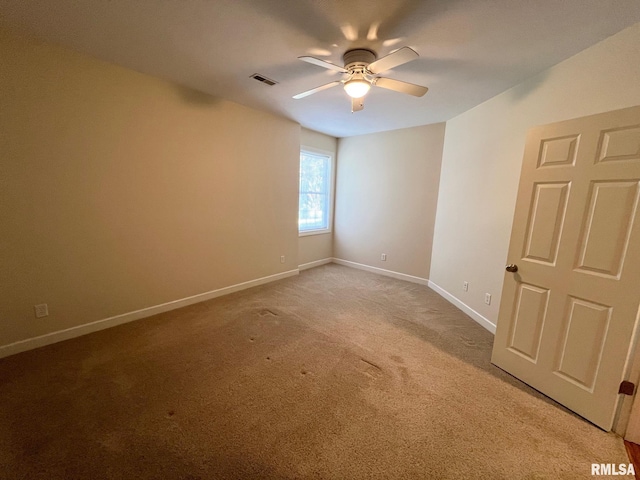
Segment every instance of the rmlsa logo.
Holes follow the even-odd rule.
[[[591,475],[596,476],[601,476],[608,475],[606,476],[617,475],[635,475],[635,470],[633,464],[591,464]]]

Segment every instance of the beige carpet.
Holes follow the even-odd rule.
[[[368,478],[447,479],[590,478],[591,463],[628,463],[621,438],[598,429],[489,364],[493,336],[426,287],[329,264],[287,279],[51,346],[0,360],[0,479],[136,479],[301,478],[353,479]]]

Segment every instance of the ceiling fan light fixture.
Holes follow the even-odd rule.
[[[353,79],[346,82],[345,81],[344,88],[348,95],[353,98],[360,98],[367,94],[371,86],[369,82],[363,79]]]

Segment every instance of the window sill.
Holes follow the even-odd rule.
[[[329,234],[331,233],[331,229],[316,229],[318,230],[313,230],[299,231],[299,237],[301,237],[315,235]]]

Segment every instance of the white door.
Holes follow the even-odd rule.
[[[517,265],[517,272],[506,272],[492,359],[493,363],[604,429],[611,430],[618,398],[618,389],[623,376],[635,326],[640,315],[640,106],[534,128],[528,133],[507,263]]]

